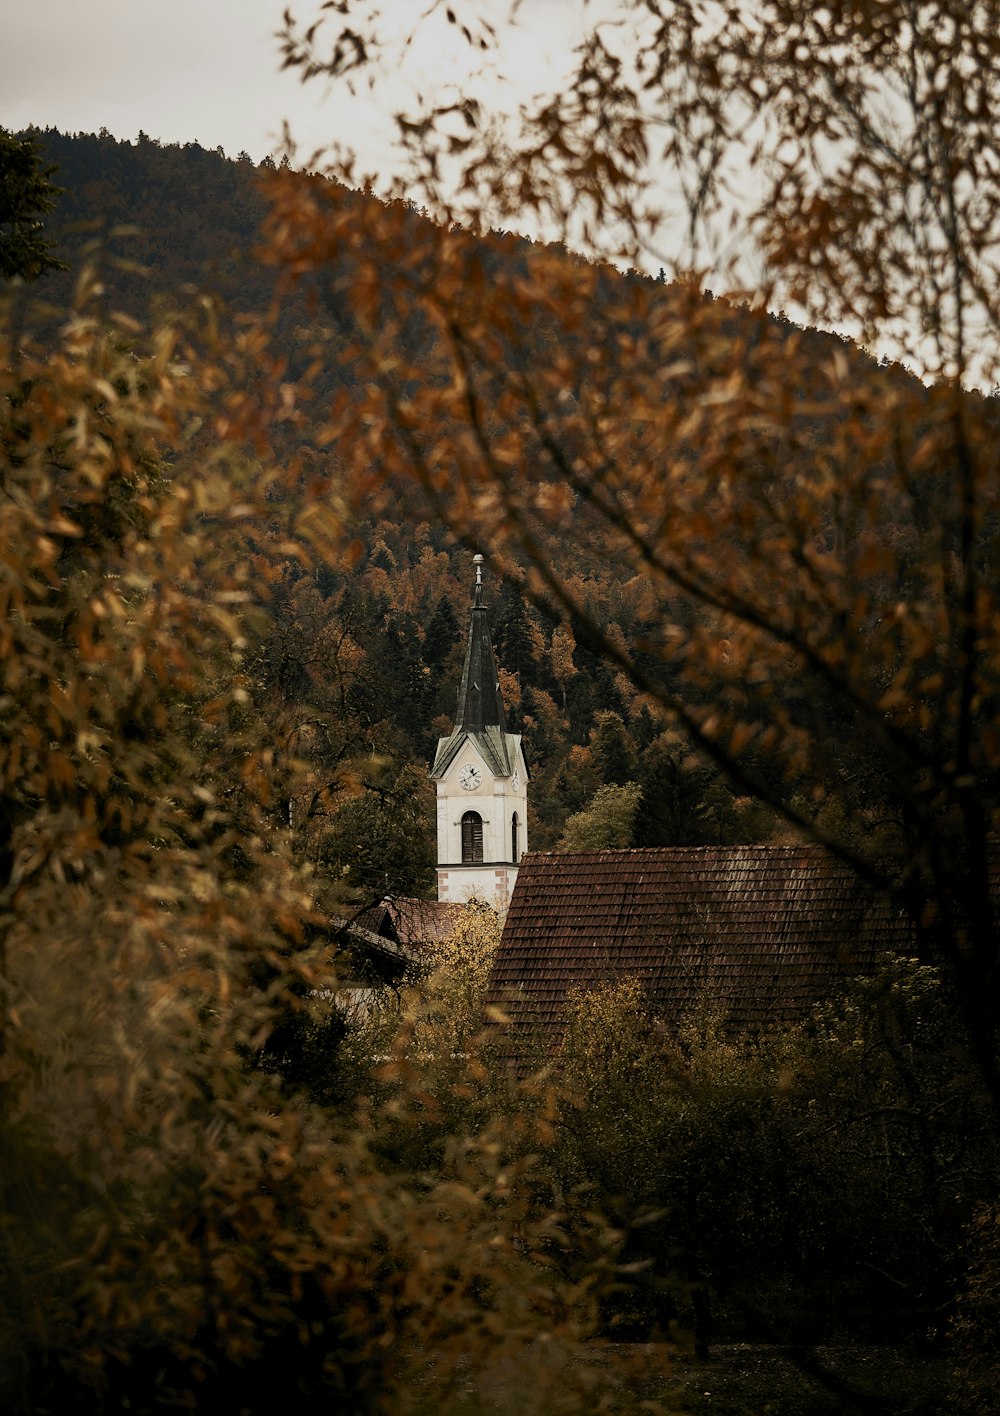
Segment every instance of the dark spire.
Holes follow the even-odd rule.
[[[476,577],[467,650],[456,712],[455,731],[480,732],[489,727],[499,728],[502,733],[506,733],[506,727],[498,674],[491,642],[487,614],[483,599],[482,572],[483,556],[478,554],[474,558]]]

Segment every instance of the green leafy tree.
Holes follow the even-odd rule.
[[[565,851],[584,851],[628,848],[634,844],[634,833],[641,800],[641,788],[632,782],[619,786],[607,782],[598,789],[588,806],[567,818],[558,848]]]
[[[385,787],[371,787],[343,802],[334,810],[322,840],[323,868],[339,879],[348,899],[356,903],[369,903],[385,896],[424,896],[430,892],[434,878],[434,855],[430,832],[433,801],[425,775],[415,768],[405,768]]]

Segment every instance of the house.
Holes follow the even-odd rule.
[[[388,896],[378,902],[334,922],[334,933],[340,953],[346,955],[351,975],[369,984],[386,983],[393,985],[414,979],[433,965],[434,947],[448,938],[459,925],[465,905]]]
[[[379,938],[411,952],[415,958],[430,952],[434,946],[449,938],[460,924],[465,910],[465,904],[405,897],[385,896],[381,901],[364,909],[353,917],[352,923],[369,931]]]
[[[888,897],[864,885],[847,865],[816,844],[611,850],[570,854],[538,853],[523,858],[491,977],[490,1001],[504,1005],[516,1033],[551,1053],[559,1047],[568,993],[631,977],[639,980],[657,1017],[671,1029],[688,1016],[709,1009],[729,1028],[745,1034],[806,1019],[813,1005],[851,974],[870,972],[884,952],[914,950],[911,922]]]
[[[474,556],[476,573],[468,639],[453,731],[439,740],[430,775],[437,787],[437,873],[439,902],[465,902],[475,897],[502,910],[510,900],[522,855],[527,849],[527,788],[529,775],[519,735],[507,731],[500,684],[491,641],[482,580],[483,555]]]

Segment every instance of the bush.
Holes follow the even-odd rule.
[[[639,985],[631,980],[570,1000],[561,1064],[565,1093],[548,1157],[557,1192],[603,1210],[628,1236],[621,1259],[635,1267],[610,1326],[635,1335],[665,1330],[676,1318],[705,1327],[708,1291],[719,1323],[732,1335],[808,1342],[852,1334],[873,1342],[922,1332],[953,1293],[963,1225],[991,1186],[995,1158],[986,1099],[973,1093],[953,1062],[962,1051],[935,972],[908,961],[893,961],[882,978],[853,984],[841,1000],[823,1005],[809,1025],[752,1041],[734,1039],[711,1017],[690,1020],[677,1036],[668,1035],[648,1011]]]

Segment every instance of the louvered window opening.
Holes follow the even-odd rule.
[[[462,864],[479,863],[483,861],[483,820],[477,812],[469,811],[462,816]]]
[[[513,863],[517,865],[519,858],[519,822],[517,813],[515,811],[512,816],[511,827],[511,858]]]

